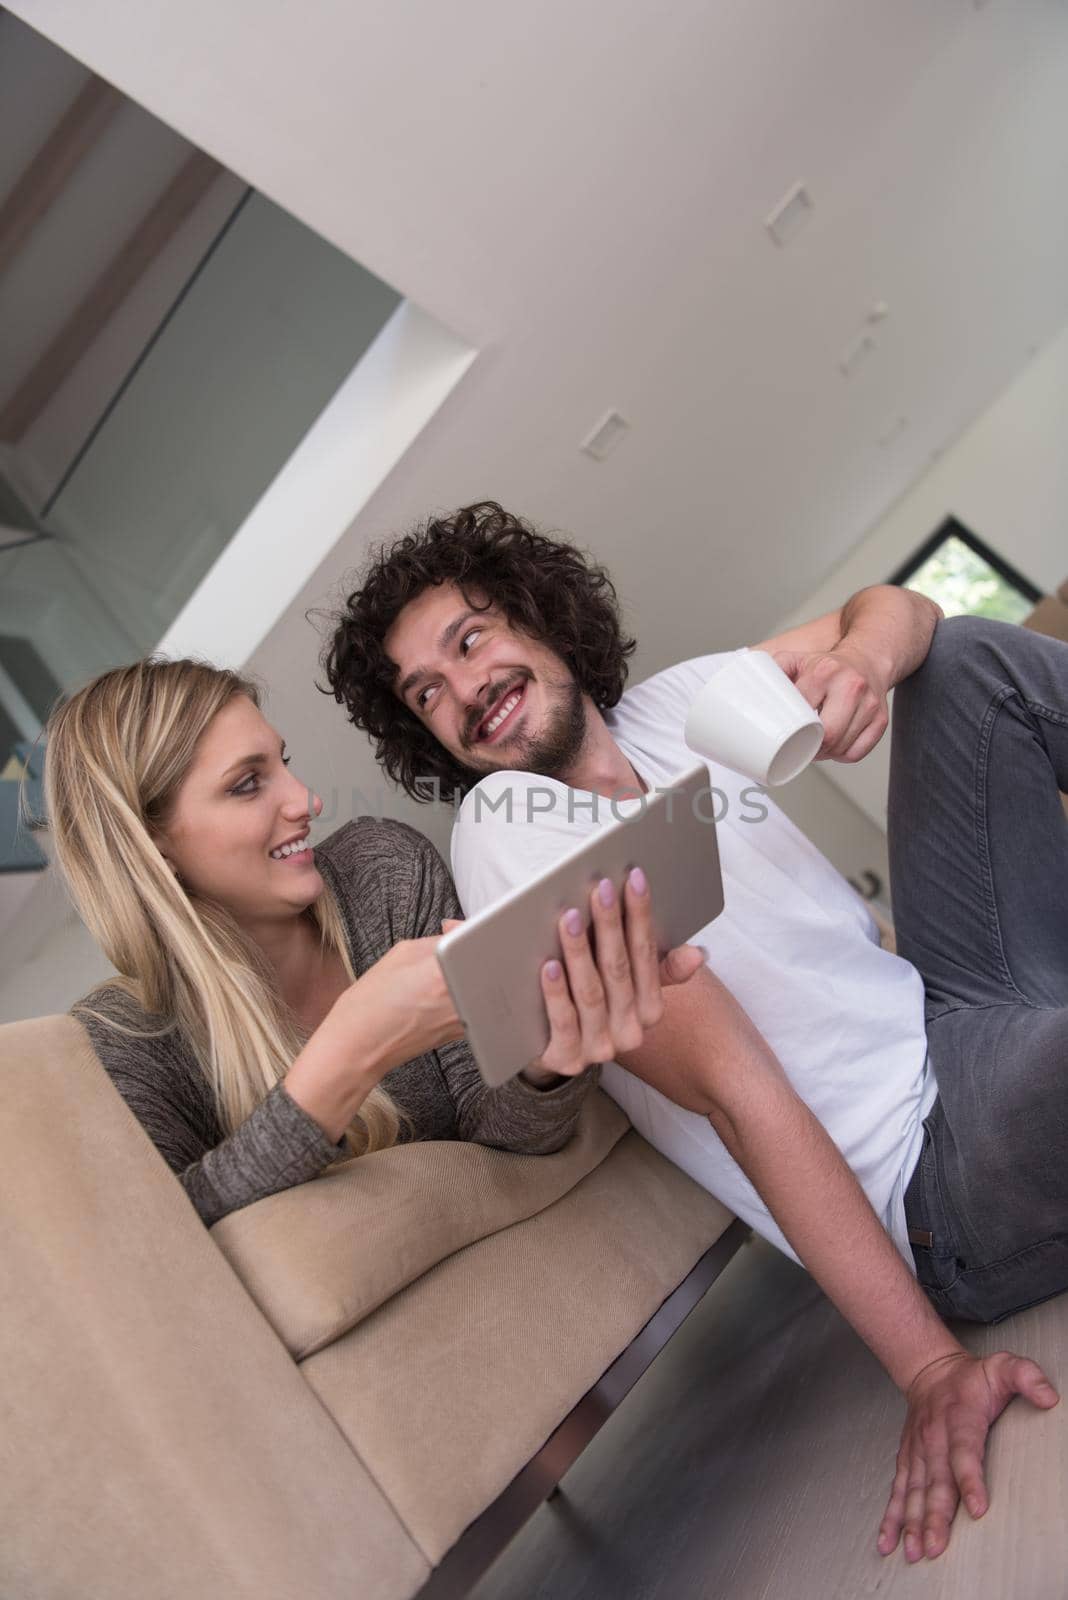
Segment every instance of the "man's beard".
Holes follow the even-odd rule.
[[[520,731],[507,740],[498,758],[476,764],[471,759],[479,754],[480,745],[468,746],[467,770],[476,781],[490,772],[502,770],[524,771],[559,779],[573,766],[582,750],[587,735],[586,714],[582,690],[575,679],[544,680],[547,692],[563,691],[553,705],[544,727],[537,736]]]

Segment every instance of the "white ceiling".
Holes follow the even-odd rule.
[[[494,494],[539,520],[569,529],[611,563],[642,637],[639,673],[695,650],[750,640],[803,601],[896,498],[1068,318],[1068,10],[1062,0],[673,0],[540,0],[536,7],[492,0],[227,0],[141,0],[19,0],[10,8],[484,350],[471,372],[256,656],[291,715],[299,708],[313,746],[337,745],[334,706],[306,699],[313,640],[302,613],[375,538],[431,509]],[[798,179],[815,202],[808,227],[784,250],[770,242],[762,219]],[[579,453],[578,443],[610,406],[633,428],[603,465]],[[891,311],[872,331],[878,346],[849,379],[837,364],[878,299]]]

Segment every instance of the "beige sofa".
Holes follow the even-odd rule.
[[[721,1206],[642,1141],[607,1097],[594,1095],[575,1140],[555,1157],[525,1158],[463,1144],[429,1144],[377,1154],[226,1218],[208,1232],[105,1074],[80,1026],[60,1016],[0,1027],[0,1215],[0,1594],[7,1600],[189,1600],[388,1600],[464,1593],[518,1522],[533,1509],[745,1235]]]

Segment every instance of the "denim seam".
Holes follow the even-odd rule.
[[[1042,703],[1021,699],[1021,703],[1036,716],[1042,717],[1055,723],[1060,726],[1068,727],[1068,715],[1054,708],[1045,706]]]
[[[1014,687],[1004,686],[992,700],[981,726],[975,772],[975,801],[974,826],[983,896],[987,912],[988,930],[993,937],[995,960],[1000,965],[1001,979],[1024,1004],[1028,999],[1017,986],[1007,963],[997,909],[985,816],[990,746],[996,720],[1006,701],[1018,693]]]
[[[1060,1012],[1066,1008],[1062,1005],[1034,1002],[1024,994],[1018,999],[1014,998],[976,1003],[964,1001],[946,1007],[936,1015],[928,1018],[925,1026],[929,1029],[945,1017],[964,1011],[973,1012],[982,1012],[1010,1007],[1018,1010],[1021,1006],[1030,1010]]]
[[[931,1174],[938,1219],[947,1234],[952,1236],[951,1240],[943,1241],[952,1243],[954,1260],[957,1267],[956,1275],[949,1284],[940,1285],[945,1293],[951,1291],[961,1275],[959,1229],[956,1219],[951,1222],[951,1213],[945,1202],[945,1193],[941,1143],[934,1128],[931,1128]],[[944,1260],[948,1252],[939,1251],[940,1258]],[[937,1241],[937,1224],[933,1236]]]
[[[1048,1245],[1065,1243],[1068,1235],[1060,1233],[1034,1240],[1003,1257],[972,1267],[966,1267],[953,1282],[956,1283],[960,1278],[993,1271],[1012,1263],[1033,1250],[1043,1248]]]

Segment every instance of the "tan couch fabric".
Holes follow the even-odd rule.
[[[66,1017],[0,1027],[0,1554],[0,1594],[7,1600],[362,1600],[406,1600],[424,1579],[428,1565],[220,1254],[176,1181],[114,1090],[79,1026]]]
[[[560,1153],[544,1157],[522,1156],[461,1142],[428,1142],[366,1156],[301,1187],[267,1198],[216,1223],[211,1234],[275,1330],[298,1360],[323,1348],[428,1269],[465,1246],[540,1211],[574,1188],[607,1154],[629,1128],[624,1113],[597,1090],[587,1101],[578,1133]]]
[[[429,1560],[436,1563],[465,1527],[518,1471],[733,1219],[722,1206],[632,1132],[626,1135],[603,1163],[562,1199],[529,1219],[462,1251],[423,1276],[336,1342],[304,1362],[300,1369],[335,1417]]]
[[[1038,602],[1035,608],[1024,621],[1023,625],[1028,628],[1064,641],[1068,642],[1068,604],[1056,596],[1046,596]]]

